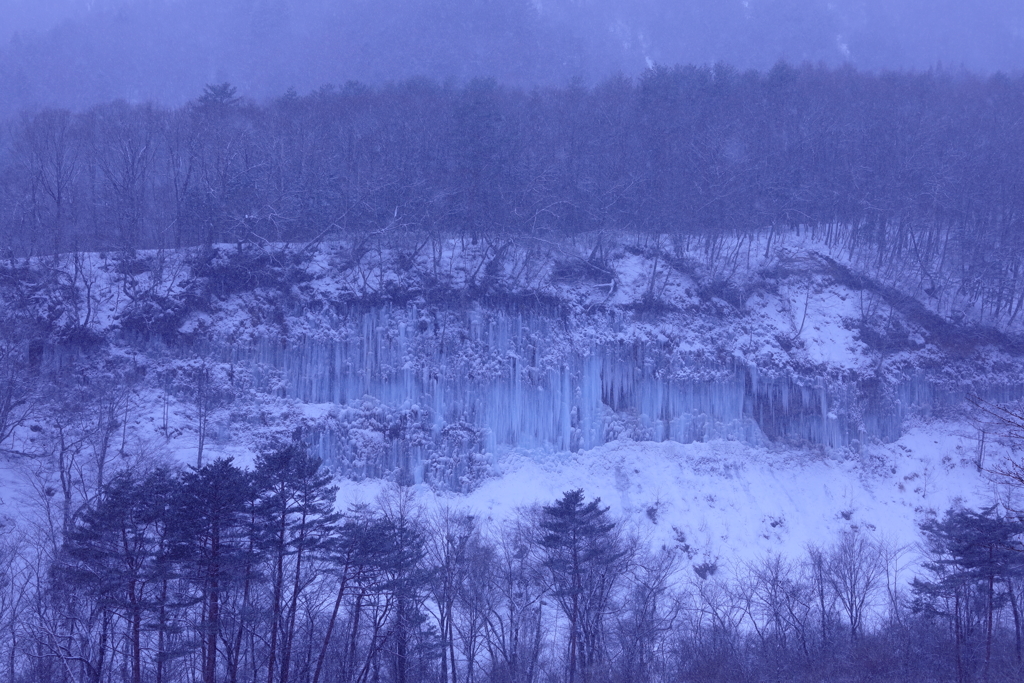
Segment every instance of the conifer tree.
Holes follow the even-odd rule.
[[[262,544],[273,564],[271,569],[272,593],[269,642],[268,683],[288,683],[296,619],[300,595],[308,585],[309,564],[315,557],[326,555],[331,548],[336,525],[341,516],[333,509],[337,490],[327,469],[322,468],[320,459],[310,456],[302,445],[294,443],[259,457],[254,474],[260,492],[257,511],[260,519]]]
[[[958,682],[968,678],[968,664],[965,660],[965,652],[968,646],[968,623],[973,617],[972,606],[981,604],[984,627],[983,679],[988,681],[992,659],[994,615],[999,602],[996,587],[1001,584],[1012,592],[1012,579],[1024,573],[1023,545],[1019,539],[1024,532],[1024,522],[999,514],[994,506],[980,511],[956,508],[948,510],[942,520],[929,520],[921,525],[931,559],[923,565],[932,574],[933,580],[914,579],[912,586],[917,598],[918,608],[942,613],[951,618],[955,639],[955,650]],[[1020,644],[1020,617],[1015,613],[1015,622],[1019,650]]]
[[[151,589],[161,575],[165,565],[161,550],[165,545],[169,503],[175,483],[169,470],[160,469],[142,477],[128,470],[113,479],[96,502],[84,510],[66,537],[59,562],[54,571],[55,584],[59,590],[69,590],[93,601],[100,610],[120,614],[128,627],[130,683],[142,683],[142,669],[144,616],[160,606]],[[97,681],[101,678],[104,653],[100,651],[98,664],[91,667]]]
[[[567,649],[568,683],[590,683],[595,673],[595,667],[603,656],[603,626],[615,585],[625,566],[626,553],[619,537],[617,524],[608,517],[608,507],[601,508],[599,497],[586,504],[583,489],[566,492],[554,505],[543,507],[539,524],[543,532],[541,544],[545,551],[544,565],[550,578],[552,593],[568,621],[568,638]]]
[[[218,641],[221,635],[223,597],[226,590],[244,580],[248,548],[245,509],[250,497],[251,477],[231,463],[230,459],[220,458],[209,464],[184,474],[176,508],[176,556],[187,567],[186,575],[199,590],[203,616],[200,622],[202,649],[202,679],[204,683],[213,683],[217,677]]]

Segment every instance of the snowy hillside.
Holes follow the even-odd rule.
[[[1019,341],[1000,333],[956,324],[807,237],[733,243],[720,258],[686,245],[593,236],[571,242],[446,240],[391,249],[343,243],[256,247],[223,246],[212,252],[142,253],[133,260],[91,253],[57,263],[9,262],[4,268],[7,309],[37,340],[23,345],[25,373],[59,369],[100,376],[128,420],[110,434],[111,451],[194,462],[229,453],[246,461],[267,444],[297,435],[316,451],[334,472],[357,483],[342,489],[355,495],[378,478],[417,483],[441,496],[463,493],[466,504],[495,519],[579,486],[605,501],[658,543],[672,543],[678,533],[695,552],[721,558],[750,557],[766,550],[798,551],[810,541],[852,527],[913,544],[916,522],[959,499],[981,506],[1003,495],[983,470],[1010,452],[997,433],[969,415],[964,396],[1000,401],[1018,399],[1024,389]],[[50,436],[45,411],[20,424],[13,412],[5,451],[26,454]]]
[[[708,241],[602,234],[566,239],[469,240],[372,234],[359,241],[230,245],[165,252],[87,253],[0,262],[0,631],[7,633],[11,681],[105,681],[256,679],[264,674],[282,683],[369,682],[376,666],[383,681],[561,681],[578,662],[590,682],[950,680],[953,670],[1013,675],[1024,602],[1019,455],[1024,354],[1013,312],[986,328],[960,287],[934,288],[922,298],[920,273],[795,232]],[[577,653],[573,621],[594,639],[593,655]]]

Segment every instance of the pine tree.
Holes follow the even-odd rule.
[[[429,572],[423,565],[425,550],[424,530],[409,490],[404,487],[385,491],[378,500],[381,510],[381,529],[383,542],[379,547],[378,566],[381,572],[379,589],[383,592],[392,615],[386,638],[390,641],[391,661],[395,683],[408,683],[415,659],[412,649],[413,639],[425,620],[422,610]]]
[[[317,557],[325,555],[330,551],[335,527],[341,516],[333,509],[338,487],[333,486],[330,472],[322,467],[320,459],[310,456],[300,444],[295,443],[259,457],[254,475],[259,491],[258,512],[262,526],[262,545],[272,561],[271,577],[273,586],[268,672],[268,683],[288,683],[299,597],[307,585],[308,564]]]
[[[603,626],[616,580],[624,572],[626,555],[619,537],[617,524],[608,517],[608,507],[600,508],[600,498],[585,504],[583,489],[566,492],[554,505],[543,507],[539,524],[543,532],[541,544],[545,551],[544,565],[549,575],[553,594],[569,623],[567,650],[568,683],[575,683],[578,677],[584,683],[591,681],[603,653]]]
[[[131,683],[142,683],[142,638],[144,615],[161,606],[159,597],[154,598],[151,588],[163,574],[166,564],[162,550],[166,545],[167,516],[176,482],[168,469],[158,469],[141,478],[130,471],[120,474],[109,483],[96,503],[84,510],[66,537],[60,559],[54,571],[55,583],[62,588],[76,591],[94,601],[100,610],[120,613],[128,626]],[[102,677],[102,664],[93,668],[96,679]]]
[[[187,568],[185,574],[199,590],[203,617],[200,623],[202,650],[202,680],[206,683],[214,683],[217,673],[218,641],[222,634],[222,607],[225,590],[244,581],[247,570],[249,544],[246,539],[246,504],[251,498],[252,478],[245,472],[233,465],[230,459],[220,458],[209,464],[185,473],[176,506],[176,558]]]
[[[967,623],[972,617],[970,610],[976,596],[981,596],[985,629],[985,651],[983,667],[983,679],[988,681],[992,657],[994,615],[998,601],[996,586],[1002,582],[1012,591],[1011,579],[1024,573],[1024,564],[1022,560],[1024,525],[1020,520],[999,515],[994,506],[980,511],[953,508],[947,511],[942,520],[929,520],[921,525],[931,559],[923,565],[934,576],[931,582],[915,578],[912,585],[918,608],[940,613],[951,618],[955,637],[955,650],[958,681],[967,680],[968,673],[964,655],[967,647]],[[1020,616],[1014,611],[1018,653],[1020,649]]]

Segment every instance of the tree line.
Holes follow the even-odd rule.
[[[568,491],[550,504],[525,508],[498,526],[451,505],[422,506],[410,488],[388,485],[374,501],[336,509],[333,477],[301,444],[289,443],[262,453],[249,470],[223,458],[187,470],[151,463],[121,468],[89,498],[79,499],[71,516],[44,515],[32,524],[5,525],[0,567],[0,648],[6,680],[69,683],[213,681],[287,683],[349,682],[528,683],[556,680],[574,683],[669,681],[976,681],[1013,680],[1023,672],[1021,615],[1024,583],[1024,522],[1003,510],[955,508],[922,524],[924,561],[911,563],[908,549],[878,540],[865,530],[850,530],[793,558],[773,553],[745,563],[706,555],[691,546],[678,529],[673,544],[655,548],[583,490]],[[40,489],[37,501],[47,510],[56,492]]]
[[[300,96],[292,91],[263,105],[239,99],[230,84],[210,85],[198,99],[178,109],[114,102],[77,113],[64,110],[28,111],[10,123],[0,146],[0,244],[7,255],[46,254],[84,249],[118,251],[235,242],[296,242],[336,236],[373,246],[456,237],[497,241],[601,231],[664,236],[718,259],[724,241],[807,230],[839,251],[857,253],[894,278],[905,272],[914,294],[935,298],[948,288],[993,318],[1016,318],[1024,301],[1020,244],[1024,169],[1024,78],[999,74],[987,78],[944,72],[867,74],[851,69],[780,65],[767,72],[740,72],[727,66],[652,68],[637,79],[613,78],[593,86],[519,90],[481,79],[459,87],[417,79],[374,89],[353,82]]]

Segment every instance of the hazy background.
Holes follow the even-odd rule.
[[[1024,65],[1024,2],[1013,0],[0,0],[0,115],[31,106],[81,107],[118,98],[176,104],[197,97],[205,83],[231,81],[242,95],[258,98],[280,94],[292,86],[301,93],[326,84],[358,80],[371,84],[417,76],[461,82],[482,75],[512,85],[563,85],[576,76],[590,84],[612,73],[636,74],[651,64],[728,62],[741,68],[767,69],[780,60],[836,65],[847,62],[860,69],[966,69],[978,72],[1019,71]]]

